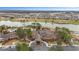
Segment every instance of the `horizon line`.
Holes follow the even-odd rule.
[[[3,11],[8,10],[18,10],[31,11],[79,11],[79,7],[0,7],[0,11],[5,10]]]

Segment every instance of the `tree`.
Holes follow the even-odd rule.
[[[7,29],[8,28],[4,25],[0,26],[0,32],[2,32],[2,31]]]
[[[28,38],[32,36],[32,32],[31,29],[24,29],[25,32],[28,37]]]
[[[26,35],[29,37],[27,38],[31,37],[32,33],[31,29],[25,29],[19,28],[16,30],[16,34],[20,37],[18,38],[25,39]]]
[[[41,28],[41,24],[39,23],[32,23],[32,27],[37,29],[37,30]]]
[[[55,30],[58,38],[57,42],[56,40],[57,45],[53,46],[50,48],[49,47],[49,51],[63,51],[64,50],[62,46],[62,42],[65,42],[63,43],[71,45],[71,37],[72,37],[70,32],[69,29],[63,27],[63,28],[56,27]]]
[[[63,27],[63,28],[56,27],[55,30],[56,28],[56,32],[59,38],[59,41],[58,39],[57,44],[63,44],[60,42],[63,42],[70,45],[71,43],[71,38],[72,36],[69,30],[69,29]]]
[[[17,43],[16,46],[16,50],[19,51],[31,51],[33,50],[29,47],[28,46],[26,43]]]
[[[12,22],[14,18],[15,20],[15,17],[10,17],[10,19]]]
[[[58,27],[56,27],[55,29],[56,33],[60,28]]]
[[[20,37],[18,38],[22,38],[21,39],[26,37],[26,33],[25,30],[24,30],[20,28],[19,27],[16,31],[16,34]]]

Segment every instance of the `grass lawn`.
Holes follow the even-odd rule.
[[[75,45],[79,45],[79,42],[77,41],[72,43]]]

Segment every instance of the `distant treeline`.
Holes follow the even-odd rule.
[[[29,10],[0,10],[0,13],[43,13],[41,12],[45,13],[43,12],[48,13],[53,13],[60,12],[71,13],[71,12],[74,13],[79,13],[79,11],[42,11],[38,10],[40,11],[36,10],[35,11]]]

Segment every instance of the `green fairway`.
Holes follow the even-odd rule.
[[[14,18],[16,19],[9,19],[10,21],[17,22],[45,22],[45,23],[49,22],[54,23],[67,24],[79,24],[79,20],[69,20],[57,19],[31,19],[33,18],[29,19],[18,19]],[[8,20],[4,20],[0,19],[0,21],[6,21]]]

